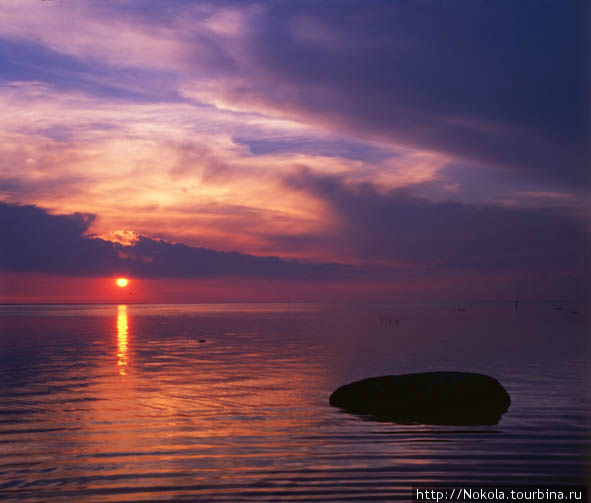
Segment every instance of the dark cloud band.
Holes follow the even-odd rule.
[[[272,257],[261,257],[235,252],[223,252],[141,237],[135,244],[128,246],[87,235],[90,226],[95,219],[95,215],[78,213],[67,215],[52,215],[41,208],[29,205],[25,206],[0,203],[0,225],[3,243],[0,249],[0,269],[17,272],[45,272],[76,276],[131,275],[135,277],[158,278],[181,278],[247,276],[266,278],[329,279],[342,279],[360,274],[354,268],[345,265],[328,263],[312,264]]]

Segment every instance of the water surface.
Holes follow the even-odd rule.
[[[107,502],[150,501],[408,501],[411,485],[468,483],[476,484],[583,484],[587,478],[589,445],[588,416],[588,327],[586,314],[571,314],[572,305],[558,312],[553,304],[521,304],[518,309],[503,303],[468,307],[461,313],[452,306],[336,306],[285,304],[200,305],[0,306],[0,497],[5,501]],[[433,370],[479,371],[497,377],[512,396],[512,405],[497,426],[455,427],[379,423],[347,414],[328,406],[328,396],[339,385],[369,376]]]

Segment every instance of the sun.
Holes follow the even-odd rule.
[[[117,278],[116,281],[115,281],[118,287],[123,288],[127,286],[129,282],[130,281],[126,278],[120,277],[122,278]]]

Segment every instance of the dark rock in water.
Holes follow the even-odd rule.
[[[386,376],[369,378],[342,386],[330,395],[330,404],[353,414],[365,415],[372,419],[389,421],[406,424],[473,425],[492,425],[497,424],[510,405],[510,396],[496,379],[482,374],[455,372],[428,372],[422,373]]]

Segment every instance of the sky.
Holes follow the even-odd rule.
[[[582,299],[588,294],[590,253],[589,92],[588,15],[585,1],[531,0],[386,0],[295,1],[1,0],[0,11],[0,302],[26,302],[389,301]],[[129,288],[119,290],[112,280],[121,275],[131,279]]]

